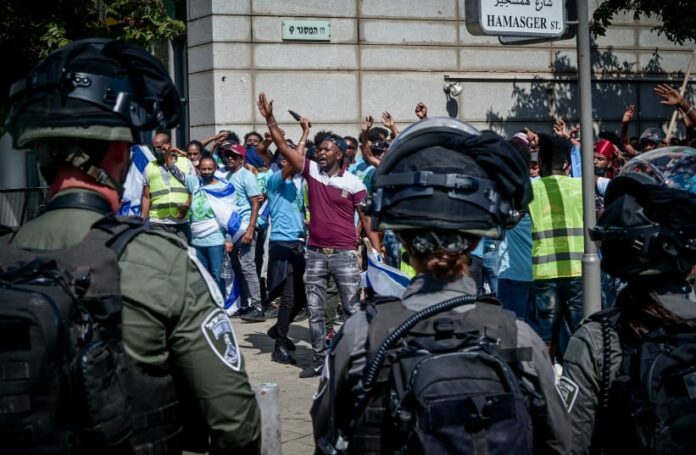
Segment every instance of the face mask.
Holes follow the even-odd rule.
[[[214,174],[201,174],[201,180],[206,184],[211,182],[214,177]]]
[[[606,168],[594,167],[594,173],[596,176],[603,177],[606,173]]]

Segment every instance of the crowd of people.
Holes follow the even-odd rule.
[[[310,138],[311,120],[300,116],[302,135],[296,143],[286,136],[273,117],[272,105],[262,94],[259,99],[260,113],[269,120],[267,132],[248,131],[242,140],[234,131],[220,131],[217,135],[188,143],[184,151],[171,146],[168,135],[159,133],[152,142],[156,158],[148,167],[141,215],[155,226],[183,235],[195,247],[198,257],[226,294],[223,266],[227,254],[241,285],[241,303],[229,314],[251,323],[277,317],[279,322],[268,333],[276,342],[272,360],[292,364],[294,344],[287,336],[288,324],[296,318],[309,316],[315,360],[301,375],[319,375],[326,346],[335,333],[334,326],[349,317],[369,294],[360,290],[360,273],[366,266],[364,239],[387,263],[413,278],[407,251],[390,228],[376,234],[363,208],[372,189],[374,175],[399,132],[391,113],[382,113],[382,128],[368,115],[356,137],[322,130]],[[570,128],[560,119],[552,127],[553,134],[535,132],[526,127],[506,141],[528,159],[534,197],[524,218],[501,240],[485,239],[471,252],[470,269],[478,294],[493,293],[522,320],[529,321],[560,362],[569,338],[582,320],[582,280],[583,226],[579,128]],[[667,146],[665,134],[658,128],[648,128],[638,137],[627,136],[636,108],[632,105],[626,108],[620,132],[601,131],[591,149],[594,156],[596,189],[595,206],[598,218],[603,213],[605,190],[627,161],[645,151]],[[216,221],[205,190],[224,190],[225,184],[235,187],[236,203],[246,231],[235,242]],[[696,120],[696,111],[676,89],[662,83],[655,88],[656,101],[679,108],[688,133]],[[602,277],[602,308],[611,307],[622,283],[604,273]],[[429,118],[426,104],[416,104],[415,121]],[[671,138],[670,146],[696,143],[696,136],[683,139]],[[166,195],[159,175],[170,179]],[[310,162],[307,170],[298,156]]]
[[[216,453],[259,453],[261,420],[230,319],[252,323],[275,319],[267,334],[276,342],[270,359],[281,364],[296,364],[289,326],[307,317],[313,360],[299,371],[300,378],[322,377],[311,407],[317,451],[324,453],[692,453],[696,448],[688,430],[696,426],[696,339],[693,282],[696,246],[696,109],[680,92],[663,83],[655,87],[655,100],[679,110],[688,134],[683,140],[666,137],[660,128],[648,128],[638,137],[627,136],[636,108],[627,106],[620,132],[600,131],[595,144],[580,144],[578,130],[558,120],[547,134],[526,128],[506,138],[448,117],[429,117],[425,103],[416,104],[414,122],[400,132],[391,113],[382,113],[382,127],[369,115],[358,132],[312,131],[311,119],[294,114],[303,131],[295,142],[279,127],[271,100],[261,92],[256,104],[268,130],[243,134],[227,130],[177,149],[164,131],[152,138],[153,159],[144,166],[140,220],[116,218],[129,168],[132,144],[142,143],[144,131],[172,129],[179,121],[182,106],[163,65],[141,49],[119,42],[95,39],[75,42],[48,57],[13,94],[9,128],[17,147],[33,147],[53,196],[45,213],[2,242],[0,323],[9,337],[0,338],[1,381],[15,381],[2,391],[1,446],[15,453],[181,453],[181,448]],[[583,320],[582,263],[584,241],[581,155],[593,153],[598,224],[589,233],[599,246],[602,262],[602,311]],[[362,273],[376,261],[393,280],[407,279],[398,296],[382,294]],[[110,85],[133,91],[128,109],[112,101]],[[101,81],[97,84],[56,83],[56,72]],[[64,349],[47,348],[56,338]]]

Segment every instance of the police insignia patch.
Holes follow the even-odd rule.
[[[215,309],[209,314],[201,325],[201,329],[208,343],[217,356],[228,366],[235,371],[239,371],[241,367],[241,355],[233,329],[230,320],[223,310],[219,309]]]
[[[568,413],[570,413],[573,406],[579,393],[579,389],[578,385],[571,380],[566,377],[561,377],[556,385],[557,390],[563,401],[566,407]]]

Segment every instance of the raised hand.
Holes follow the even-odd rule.
[[[363,133],[367,134],[367,133],[372,127],[374,122],[374,118],[372,116],[368,115],[362,123],[361,128]]]
[[[654,91],[657,95],[663,98],[659,103],[663,104],[672,106],[677,105],[683,100],[683,96],[677,90],[670,86],[666,84],[659,84],[655,87]]]
[[[391,129],[395,126],[395,123],[390,113],[386,111],[382,113],[382,123],[386,128]]]
[[[553,126],[553,132],[557,135],[561,137],[568,138],[570,137],[570,134],[563,119],[557,119]]]
[[[422,120],[423,119],[427,118],[427,107],[423,102],[419,102],[416,106],[415,111],[417,117]]]
[[[300,120],[300,124],[303,131],[303,132],[309,130],[312,126],[311,122],[308,118],[304,117],[301,117]]]
[[[635,106],[633,105],[628,105],[625,110],[622,120],[623,123],[629,123],[632,121],[635,111]]]
[[[264,92],[261,92],[259,95],[257,105],[261,114],[264,118],[268,119],[273,116],[273,100],[268,100]]]
[[[529,141],[534,147],[539,147],[539,136],[529,128],[523,128],[522,132],[523,131],[526,134]]]

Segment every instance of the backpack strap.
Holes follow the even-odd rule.
[[[90,233],[101,238],[104,244],[110,248],[115,253],[117,258],[121,257],[127,246],[134,238],[142,233],[150,230],[148,225],[142,219],[133,216],[125,217],[118,217],[110,215],[101,219],[92,225],[92,229]]]

